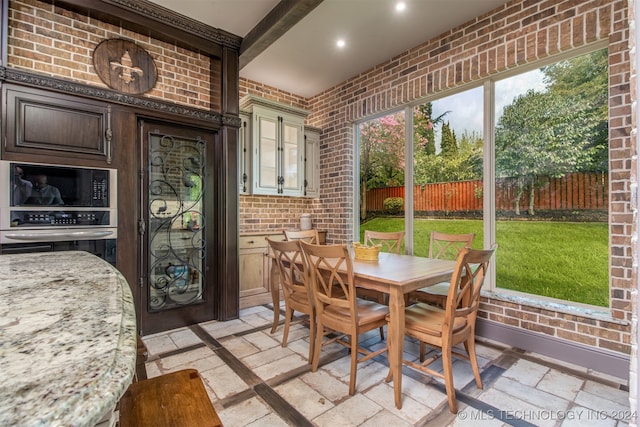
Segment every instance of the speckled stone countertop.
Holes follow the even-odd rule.
[[[122,275],[106,261],[86,252],[70,251],[9,255],[0,255],[0,426],[93,426],[111,411],[132,380],[135,371],[136,351],[136,326],[133,298],[128,284]]]

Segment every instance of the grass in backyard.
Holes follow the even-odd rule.
[[[499,247],[496,253],[496,279],[498,287],[532,294],[603,307],[609,307],[608,246],[608,224],[540,221],[497,221],[496,226],[496,234]],[[414,224],[414,254],[420,256],[428,256],[429,236],[432,230],[450,233],[477,233],[472,247],[481,248],[483,240],[483,223],[478,220],[445,220],[415,219]],[[404,218],[376,218],[361,225],[361,241],[365,229],[381,231],[394,231],[404,229]]]

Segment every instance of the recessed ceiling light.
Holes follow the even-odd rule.
[[[396,11],[401,12],[405,10],[406,8],[406,4],[403,2],[398,2],[395,7]]]
[[[338,39],[336,43],[337,47],[341,48],[345,47],[346,43],[345,40],[341,39]]]

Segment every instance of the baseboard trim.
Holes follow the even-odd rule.
[[[478,318],[476,325],[476,335],[524,350],[533,352],[595,370],[627,381],[629,377],[630,359],[628,355],[621,354],[582,345],[555,337],[550,336],[523,329],[497,323],[486,319]]]

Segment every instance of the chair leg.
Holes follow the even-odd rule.
[[[356,384],[356,380],[358,353],[358,339],[357,335],[351,335],[349,339],[350,340],[351,358],[350,380],[349,389],[349,395],[353,396],[355,394]]]
[[[317,321],[316,325],[316,329],[314,349],[314,354],[312,364],[312,372],[316,372],[318,368],[320,356],[320,351],[321,351],[324,328],[321,322]]]
[[[475,347],[475,341],[473,337],[469,337],[464,343],[465,348],[469,356],[469,360],[473,371],[477,387],[481,390],[483,387],[480,375],[479,368],[477,361],[477,357]]]
[[[390,355],[392,350],[391,348],[392,344],[392,329],[388,327],[387,336],[387,355]],[[393,373],[390,365],[388,372],[388,373],[385,379],[385,383],[389,383],[392,379],[393,377]]]
[[[420,362],[424,362],[426,354],[426,346],[425,342],[421,341],[419,343],[419,360]]]
[[[315,315],[313,312],[309,317],[310,326],[309,329],[309,350],[308,363],[312,363],[313,362],[315,343],[316,330],[315,319]]]
[[[453,379],[452,364],[452,357],[451,350],[445,352],[443,348],[442,357],[442,361],[445,384],[450,412],[454,414],[457,413],[457,404],[456,400],[454,383]]]
[[[288,339],[288,335],[290,326],[291,318],[292,320],[294,310],[286,306],[285,321],[283,334],[282,341],[282,347],[286,347]]]
[[[380,292],[378,296],[378,303],[384,305],[388,305],[388,303],[386,301],[386,294]],[[380,339],[383,340],[384,340],[384,330],[382,326],[379,329],[380,335]]]

